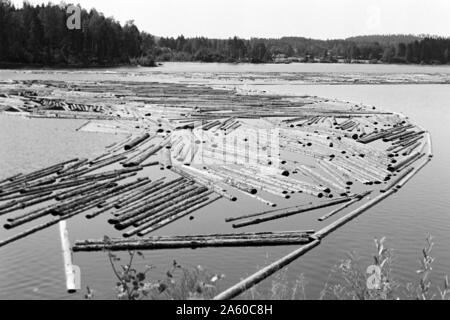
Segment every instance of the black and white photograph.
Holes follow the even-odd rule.
[[[0,300],[124,300],[173,301],[162,311],[173,317],[253,316],[259,318],[280,314],[284,302],[351,300],[450,300],[450,43],[450,1],[444,0],[277,0],[79,0],[73,3],[56,0],[0,0]]]

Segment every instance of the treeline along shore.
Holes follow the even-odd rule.
[[[81,29],[68,30],[66,23],[71,14],[67,13],[68,4],[44,4],[34,6],[25,2],[21,8],[15,6],[8,0],[0,0],[0,67],[44,66],[91,67],[129,65],[156,66],[155,61],[179,61],[273,63],[303,62],[356,63],[360,62],[383,63],[436,64],[450,64],[450,38],[404,35],[362,36],[339,40],[318,40],[299,37],[285,37],[278,39],[253,38],[248,40],[235,37],[229,39],[187,38],[181,35],[176,38],[170,37],[158,37],[142,31],[131,20],[122,25],[112,18],[108,18],[95,10],[81,10]]]

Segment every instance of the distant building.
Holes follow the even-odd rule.
[[[273,56],[273,59],[274,63],[280,63],[278,64],[286,63],[290,63],[293,61],[284,54],[277,54]]]

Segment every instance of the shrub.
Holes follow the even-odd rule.
[[[434,259],[432,255],[433,243],[432,238],[428,237],[420,259],[421,267],[417,272],[420,276],[418,283],[401,283],[395,279],[392,273],[393,257],[392,250],[385,247],[386,238],[375,239],[376,252],[373,257],[373,265],[368,267],[363,265],[358,255],[354,253],[347,253],[348,257],[340,261],[331,271],[331,279],[333,284],[326,283],[318,299],[325,300],[396,300],[404,299],[415,300],[430,300],[437,299],[448,300],[450,296],[450,285],[448,277],[444,279],[442,287],[433,285],[430,279]],[[142,252],[134,251],[129,253],[129,259],[126,264],[120,265],[121,258],[109,251],[108,258],[114,273],[118,280],[116,286],[117,298],[129,300],[154,299],[179,300],[194,299],[211,299],[220,292],[218,285],[224,275],[211,274],[199,266],[195,268],[184,268],[175,261],[166,273],[166,277],[158,281],[152,281],[147,277],[153,267],[147,265],[145,270],[140,272],[133,268],[133,262],[136,256],[144,258]],[[302,273],[293,284],[288,281],[287,268],[278,272],[272,279],[269,289],[263,289],[260,284],[252,288],[244,294],[244,298],[252,300],[302,300],[306,299],[305,289],[306,281]],[[92,300],[94,296],[93,291],[88,287],[85,297]]]
[[[116,297],[120,300],[141,300],[145,299],[154,300],[190,300],[211,299],[219,293],[218,283],[225,276],[210,274],[200,266],[193,268],[187,268],[183,267],[174,261],[163,279],[156,281],[150,279],[149,274],[154,267],[147,265],[145,270],[141,271],[136,270],[133,266],[135,257],[145,258],[142,252],[130,250],[128,260],[125,264],[121,264],[121,258],[111,252],[108,252],[108,259],[114,274],[118,280],[115,287],[116,293]],[[89,287],[87,287],[86,299],[94,299],[94,291]]]

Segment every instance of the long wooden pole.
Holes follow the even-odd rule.
[[[352,205],[364,199],[364,197],[368,196],[371,192],[366,192],[366,193],[356,196],[353,200],[349,202],[327,214],[319,218],[318,221],[324,221],[329,218],[341,212]]]
[[[317,240],[309,244],[300,248],[292,253],[280,259],[243,280],[215,297],[214,300],[228,300],[236,297],[245,291],[259,283],[282,268],[305,254],[320,244],[321,240],[333,232],[357,217],[377,204],[396,192],[396,188],[393,188],[373,199],[362,206],[334,222],[316,233],[311,237]],[[397,187],[401,187],[424,167],[431,159],[430,155],[432,154],[430,144],[429,146],[428,159],[420,166],[415,169],[400,182]]]
[[[265,239],[263,238],[242,239],[238,238],[234,239],[196,239],[192,240],[188,239],[168,242],[166,241],[159,242],[146,239],[128,243],[82,246],[76,246],[74,251],[92,251],[109,250],[113,251],[136,250],[148,250],[171,249],[192,248],[190,249],[213,247],[251,247],[274,246],[305,244],[310,242],[310,238],[302,236],[292,237],[275,237]]]
[[[193,205],[186,209],[178,212],[167,217],[163,220],[156,223],[152,225],[148,228],[143,230],[138,233],[141,236],[148,234],[163,227],[180,219],[201,209],[218,200],[222,198],[221,196],[216,196],[211,198],[205,198],[201,199],[197,202],[193,203]]]
[[[35,233],[53,226],[57,224],[61,221],[66,220],[75,216],[84,211],[83,207],[82,209],[77,210],[61,217],[59,217],[49,221],[33,227],[11,237],[4,240],[0,241],[0,248],[1,248],[7,245],[16,241],[24,238],[30,235]]]
[[[244,227],[258,224],[270,221],[288,217],[294,215],[306,212],[315,210],[332,206],[343,203],[348,202],[352,200],[351,198],[342,198],[334,200],[328,202],[317,205],[308,206],[303,208],[298,208],[290,210],[281,211],[281,212],[270,216],[246,221],[239,223],[233,224],[233,228],[240,228]]]
[[[72,262],[72,255],[70,247],[70,243],[68,235],[67,224],[66,220],[59,221],[59,228],[63,255],[63,259],[66,281],[66,288],[69,293],[74,293],[81,288],[79,288],[79,278],[77,279],[80,275],[76,271]]]
[[[320,244],[320,240],[316,239],[294,251],[288,255],[267,266],[235,285],[216,296],[213,300],[228,300],[238,296],[239,295],[270,276],[297,259],[302,256],[316,247]]]
[[[185,240],[203,240],[226,239],[249,239],[260,238],[264,239],[269,238],[279,238],[284,237],[289,238],[301,236],[309,236],[314,234],[315,230],[299,230],[295,231],[269,232],[248,232],[242,233],[216,234],[194,235],[184,235],[162,236],[153,236],[140,239],[146,241],[171,242]],[[111,244],[124,244],[133,243],[141,240],[137,239],[113,238],[111,239],[97,239],[79,240],[75,241],[75,246],[92,246],[90,245],[98,246]]]

